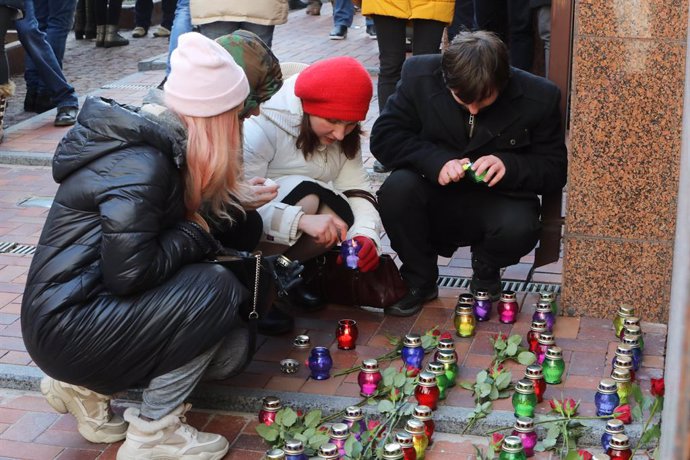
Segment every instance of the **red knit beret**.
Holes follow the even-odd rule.
[[[313,115],[324,118],[349,121],[361,121],[365,119],[373,93],[373,87],[371,79],[367,71],[356,59],[342,56],[330,58],[318,61],[305,69],[298,75],[295,85],[295,95],[301,99],[304,112]]]

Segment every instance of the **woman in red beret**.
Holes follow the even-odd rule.
[[[265,252],[279,252],[294,260],[305,261],[323,253],[340,241],[355,239],[360,247],[358,269],[365,272],[377,268],[380,251],[381,220],[375,207],[365,199],[345,195],[348,190],[371,190],[363,164],[360,145],[362,132],[361,122],[365,119],[373,93],[371,78],[359,61],[349,57],[335,57],[316,62],[285,81],[282,89],[261,107],[261,115],[247,120],[244,125],[244,156],[246,177],[266,177],[279,184],[278,197],[258,209],[265,223],[262,248]],[[262,332],[275,335],[292,330],[292,318],[274,309],[263,322]],[[301,288],[290,296],[292,301],[312,310],[321,307],[321,300]]]

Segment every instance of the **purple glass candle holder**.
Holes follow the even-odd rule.
[[[539,439],[534,429],[534,423],[532,418],[528,417],[520,417],[516,419],[512,436],[517,436],[522,440],[523,448],[526,457],[530,457],[534,456],[534,448]]]
[[[488,291],[480,291],[482,290],[476,292],[474,301],[473,305],[473,309],[476,319],[481,322],[490,320],[492,305]]]
[[[539,335],[538,342],[537,352],[536,352],[538,364],[543,364],[548,348],[556,345],[555,342],[554,335],[550,332],[544,332]]]
[[[619,405],[620,401],[617,391],[617,385],[615,381],[609,378],[605,378],[600,381],[595,397],[596,415],[599,416],[603,416],[612,415],[615,408]]]
[[[413,368],[421,369],[422,362],[424,357],[424,349],[422,346],[422,341],[420,335],[412,333],[414,334],[407,334],[403,341],[403,347],[401,351],[401,357],[405,365],[415,367]]]
[[[531,320],[536,321],[540,320],[545,321],[547,330],[552,332],[555,321],[555,317],[552,312],[551,303],[544,301],[539,301],[536,307],[536,309]]]
[[[516,298],[516,293],[513,291],[503,291],[497,306],[497,310],[499,315],[499,322],[506,324],[512,324],[516,322],[519,308]]]
[[[329,434],[330,438],[329,442],[337,446],[339,455],[343,458],[346,454],[344,446],[346,441],[350,434],[349,428],[346,424],[342,423],[334,423],[329,430]]]
[[[344,418],[342,423],[344,423],[350,428],[350,432],[354,435],[357,440],[361,440],[361,436],[367,429],[362,410],[359,406],[350,406],[346,408]]]
[[[342,241],[341,246],[341,255],[343,260],[348,268],[353,269],[357,269],[358,265],[358,254],[361,248],[358,244],[356,240],[352,239]]]
[[[333,361],[327,348],[323,347],[314,347],[308,359],[308,366],[311,372],[311,378],[318,380],[324,380],[330,378],[330,371],[333,365]]]

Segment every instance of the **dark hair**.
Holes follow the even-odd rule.
[[[314,152],[320,144],[319,139],[311,128],[309,114],[304,113],[301,121],[299,134],[296,143],[297,148],[301,149],[304,155],[307,160]],[[361,149],[361,138],[362,132],[361,123],[357,123],[355,127],[350,133],[346,135],[340,143],[344,155],[349,159],[353,159]]]
[[[446,85],[451,90],[465,103],[470,104],[488,97],[495,90],[501,91],[508,83],[510,71],[508,51],[506,46],[495,33],[485,31],[460,31],[443,53],[441,67]]]

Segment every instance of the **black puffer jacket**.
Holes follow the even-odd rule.
[[[88,98],[78,118],[78,123],[58,145],[53,162],[53,175],[59,186],[29,272],[21,310],[22,332],[28,352],[41,369],[56,379],[83,386],[104,394],[145,385],[153,378],[183,365],[219,341],[236,322],[237,306],[248,298],[248,293],[232,274],[222,267],[202,262],[211,249],[200,230],[184,220],[183,190],[180,172],[176,165],[184,161],[184,137],[168,126],[127,107],[102,99]]]

